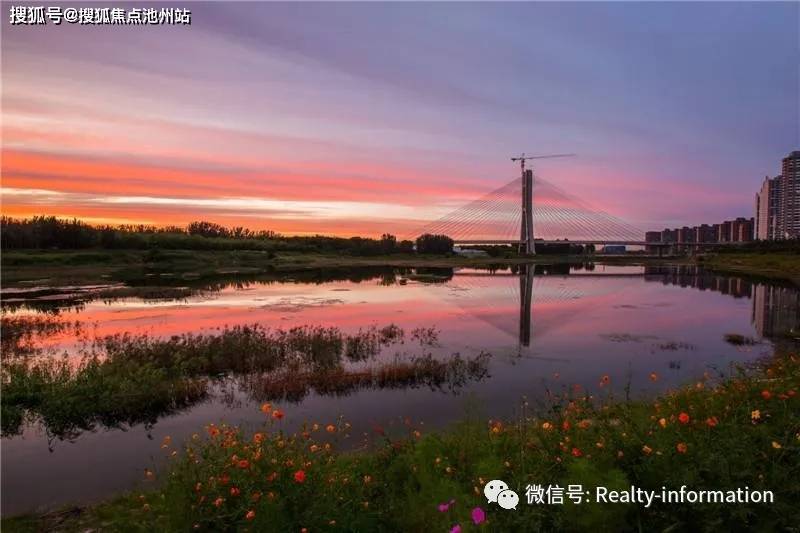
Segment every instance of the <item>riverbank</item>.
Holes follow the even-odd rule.
[[[3,288],[48,285],[80,285],[118,282],[139,285],[145,284],[160,285],[220,277],[251,276],[361,267],[427,268],[488,268],[527,264],[579,264],[589,262],[626,265],[654,265],[683,264],[688,261],[683,258],[662,259],[654,257],[626,255],[615,256],[587,255],[541,255],[533,257],[468,257],[458,256],[403,254],[364,257],[360,256],[301,253],[280,253],[244,250],[227,251],[183,250],[102,250],[92,251],[30,250],[26,251],[4,251],[2,255],[2,284]]]
[[[743,253],[724,253],[698,257],[698,264],[712,271],[726,274],[755,276],[770,279],[791,281],[796,285],[800,285],[800,254],[783,252],[773,253],[747,252]]]
[[[247,434],[233,427],[208,425],[184,446],[165,439],[161,447],[173,464],[163,472],[145,472],[140,490],[113,501],[86,508],[73,508],[43,515],[3,519],[3,531],[78,530],[130,531],[243,530],[322,531],[451,531],[458,525],[461,531],[586,530],[744,529],[780,530],[800,527],[795,505],[800,497],[800,359],[790,348],[781,348],[771,357],[720,382],[709,377],[651,401],[624,401],[625,390],[606,376],[598,376],[598,395],[566,385],[552,397],[550,407],[533,413],[524,405],[517,419],[500,421],[471,416],[449,430],[429,434],[409,424],[405,435],[388,435],[376,426],[365,451],[339,452],[353,438],[346,420],[309,420],[304,430],[290,436],[281,431],[283,419],[298,415],[263,405],[264,428]],[[724,498],[736,498],[736,491],[771,491],[773,502],[697,503],[652,501],[646,509],[645,503],[601,502],[597,486],[624,493],[632,486],[661,494],[662,489],[722,491]],[[517,511],[503,510],[483,496],[484,483],[499,478],[520,494]],[[563,503],[527,504],[526,486],[561,486]],[[566,492],[569,485],[581,485],[581,491]]]

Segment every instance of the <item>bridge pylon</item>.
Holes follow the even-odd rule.
[[[519,161],[521,169],[522,195],[522,212],[520,234],[520,253],[531,255],[535,255],[533,219],[533,170],[525,168],[526,160],[541,159],[563,157],[570,157],[575,154],[557,154],[534,156],[527,156],[523,153],[518,157],[512,157],[511,161],[515,162]]]
[[[533,219],[533,170],[523,168],[522,177],[522,211],[520,237],[520,252],[527,255],[535,255]]]

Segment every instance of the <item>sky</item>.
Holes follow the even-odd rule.
[[[249,2],[173,4],[192,9],[191,26],[10,26],[7,3],[3,1],[2,44],[2,213],[13,217],[43,214],[82,218],[90,223],[180,225],[199,219],[289,234],[404,235],[517,177],[519,168],[508,159],[516,154],[576,153],[576,157],[539,161],[536,174],[587,203],[644,229],[717,222],[739,216],[753,216],[754,195],[765,175],[779,174],[781,158],[800,147],[800,3],[263,3]]]

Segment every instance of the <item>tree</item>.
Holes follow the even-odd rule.
[[[443,235],[424,234],[417,238],[416,241],[417,252],[424,254],[447,254],[452,253],[454,242],[450,237]]]
[[[400,253],[413,253],[415,244],[414,241],[408,240],[403,240],[398,243],[397,248]]]
[[[394,253],[396,251],[397,241],[395,236],[387,233],[384,233],[381,238],[380,244],[382,252],[386,254]]]

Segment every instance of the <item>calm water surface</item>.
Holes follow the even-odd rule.
[[[797,290],[705,273],[689,267],[673,268],[616,267],[597,265],[593,267],[530,267],[514,271],[440,270],[400,271],[374,269],[280,279],[221,282],[176,294],[177,298],[110,297],[79,287],[3,291],[3,316],[51,316],[81,323],[80,336],[72,329],[34,338],[50,358],[65,353],[77,360],[88,339],[126,332],[164,337],[186,333],[213,332],[224,326],[258,323],[274,329],[305,325],[335,326],[349,332],[395,324],[405,331],[404,341],[385,345],[371,360],[350,366],[373,366],[429,354],[444,362],[457,354],[466,359],[490,352],[486,373],[475,373],[435,386],[359,388],[338,394],[321,394],[312,389],[294,400],[272,402],[286,412],[283,428],[292,431],[305,421],[330,422],[341,416],[353,424],[354,435],[371,432],[376,425],[399,433],[407,422],[424,429],[446,426],[462,417],[469,406],[488,418],[514,415],[524,397],[535,405],[549,391],[577,384],[595,391],[602,375],[610,375],[613,388],[621,392],[627,382],[635,395],[649,394],[697,379],[707,373],[725,373],[733,362],[746,362],[770,351],[769,342],[739,348],[724,341],[725,334],[734,332],[761,340],[800,325]],[[4,515],[98,500],[140,485],[144,468],[164,464],[161,440],[169,434],[176,443],[189,438],[211,421],[253,426],[263,421],[259,399],[234,379],[213,380],[206,398],[181,411],[157,418],[156,423],[110,428],[99,426],[64,439],[38,420],[25,425],[20,434],[2,437],[2,509]],[[437,333],[421,342],[412,334],[434,327]],[[647,378],[653,371],[660,375],[656,383]]]

